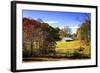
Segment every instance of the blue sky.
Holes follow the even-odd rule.
[[[86,18],[88,18],[86,16],[88,15],[91,19],[91,14],[90,13],[86,13],[72,12],[60,12],[56,11],[58,12],[54,11],[44,11],[30,10],[23,10],[23,16],[21,17],[25,17],[37,20],[37,19],[41,19],[45,22],[49,24],[50,26],[54,27],[58,27],[62,29],[63,28],[66,26],[68,26],[71,30],[72,33],[75,33],[77,29],[81,24],[82,22],[80,21],[82,21]]]

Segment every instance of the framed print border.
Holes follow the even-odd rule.
[[[98,35],[97,27],[98,29],[97,23],[98,25],[98,7],[97,6],[83,5],[79,5],[69,4],[65,4],[51,3],[36,2],[32,2],[20,1],[12,1],[11,4],[11,71],[14,72],[30,71],[34,71],[47,70],[63,69],[67,69],[80,68],[93,67],[97,67],[98,65],[98,52],[97,45],[98,47],[98,42],[97,39],[98,41],[97,33]],[[39,68],[33,69],[35,68],[31,69],[19,69],[18,71],[17,66],[17,50],[16,52],[17,46],[17,32],[16,34],[17,30],[17,27],[16,29],[17,25],[17,4],[21,4],[36,5],[52,6],[67,7],[75,7],[90,8],[91,9],[92,8],[96,10],[95,13],[96,11],[95,15],[96,13],[95,17],[96,15],[95,19],[96,17],[95,21],[96,19],[95,24],[96,24],[95,27],[95,32],[96,30],[95,34],[96,38],[95,39],[95,45],[96,43],[95,48],[95,62],[97,62],[93,65],[76,66],[64,67],[59,67],[45,68]]]

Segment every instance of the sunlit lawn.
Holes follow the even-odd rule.
[[[91,50],[90,47],[91,46],[86,46],[86,44],[79,41],[79,40],[75,40],[73,41],[69,41],[63,42],[65,41],[59,41],[55,43],[57,43],[56,47],[56,51],[60,53],[65,53],[69,52],[72,53],[80,47],[83,47],[84,48],[83,53],[86,54],[90,54],[91,51],[89,50]]]

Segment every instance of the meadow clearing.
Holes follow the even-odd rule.
[[[69,57],[72,55],[77,53],[77,55],[80,55],[90,58],[90,56],[91,52],[90,54],[91,50],[90,46],[85,44],[86,43],[83,43],[78,40],[74,40],[72,41],[68,41],[66,42],[62,41],[58,41],[56,47],[56,52],[59,53],[59,56],[63,56],[67,55],[68,56],[69,54]]]

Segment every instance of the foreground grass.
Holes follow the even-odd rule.
[[[81,47],[83,47],[85,49],[81,51],[83,54],[90,56],[91,49],[89,45],[88,46],[84,43],[83,43],[78,40],[73,40],[75,41],[70,41],[66,42],[62,41],[58,41],[56,47],[56,52],[61,53],[74,53],[75,51]]]

